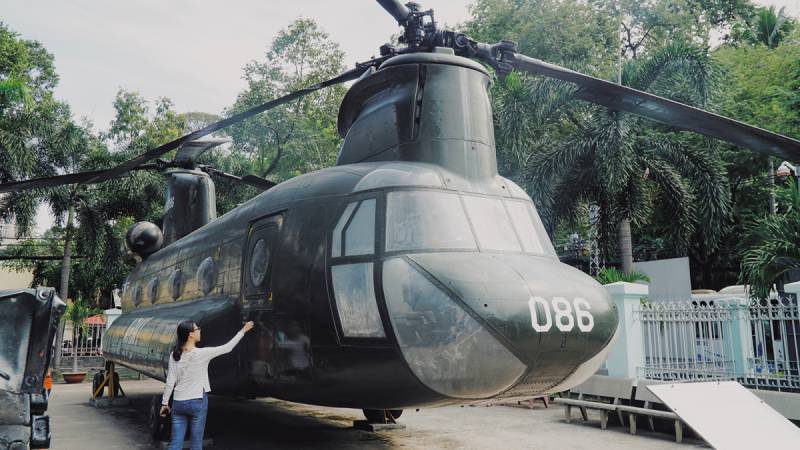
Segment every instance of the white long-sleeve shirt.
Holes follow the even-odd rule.
[[[165,388],[162,398],[162,405],[167,405],[174,389],[174,400],[180,401],[201,398],[205,392],[211,392],[208,374],[208,365],[212,358],[231,352],[244,335],[244,331],[239,331],[231,340],[222,346],[201,348],[197,347],[190,351],[182,353],[180,361],[175,361],[171,352],[169,356],[168,370]]]

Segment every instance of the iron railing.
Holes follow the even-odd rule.
[[[640,323],[644,340],[644,366],[639,368],[640,376],[647,379],[697,381],[718,379],[735,380],[750,388],[795,391],[800,392],[800,316],[796,299],[787,297],[762,300],[713,296],[709,297],[686,301],[645,303],[637,310],[635,316]]]
[[[72,357],[77,353],[78,358],[85,357],[97,357],[101,356],[101,347],[102,337],[105,330],[105,324],[101,323],[93,324],[86,324],[83,328],[78,330],[78,334],[77,338],[73,338],[73,324],[68,320],[65,326],[64,338],[62,342],[62,357]]]

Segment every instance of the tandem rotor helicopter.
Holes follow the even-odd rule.
[[[487,66],[500,74],[515,70],[575,83],[580,99],[789,160],[800,161],[799,141],[660,97],[592,77],[517,53],[515,42],[480,43],[459,32],[438,28],[431,11],[395,0],[377,0],[402,26],[401,48],[384,45],[379,56],[331,79],[289,94],[186,135],[107,170],[70,174],[0,185],[0,192],[113,180],[177,148],[176,158],[166,165],[167,189],[163,229],[142,221],[128,230],[127,245],[143,259],[125,281],[122,297],[123,313],[105,333],[102,346],[107,359],[163,381],[178,322],[191,318],[204,328],[207,345],[219,345],[247,319],[258,324],[233,353],[215,360],[209,369],[214,394],[278,398],[302,403],[363,409],[370,420],[399,416],[403,408],[562,391],[581,383],[603,363],[618,326],[617,311],[602,287],[589,276],[559,261],[530,197],[513,182],[498,175]],[[337,125],[344,140],[336,165],[277,184],[251,176],[240,179],[266,191],[217,219],[214,186],[206,168],[195,165],[196,157],[220,142],[199,139],[229,125],[321,89],[355,80],[342,102]]]

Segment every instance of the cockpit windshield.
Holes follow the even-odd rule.
[[[443,249],[518,252],[555,256],[555,250],[531,201],[496,197],[486,197],[428,190],[422,191],[390,191],[387,196],[386,237],[386,251],[432,250]]]
[[[463,209],[457,195],[438,191],[397,191],[387,193],[386,251],[394,251],[428,249],[477,249],[476,244]]]

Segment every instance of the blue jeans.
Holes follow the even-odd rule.
[[[203,437],[208,407],[207,393],[204,393],[202,398],[181,401],[177,400],[173,401],[173,405],[171,411],[171,419],[172,427],[170,444],[168,450],[179,450],[182,448],[188,426],[190,429],[190,450],[201,450],[203,446]]]

